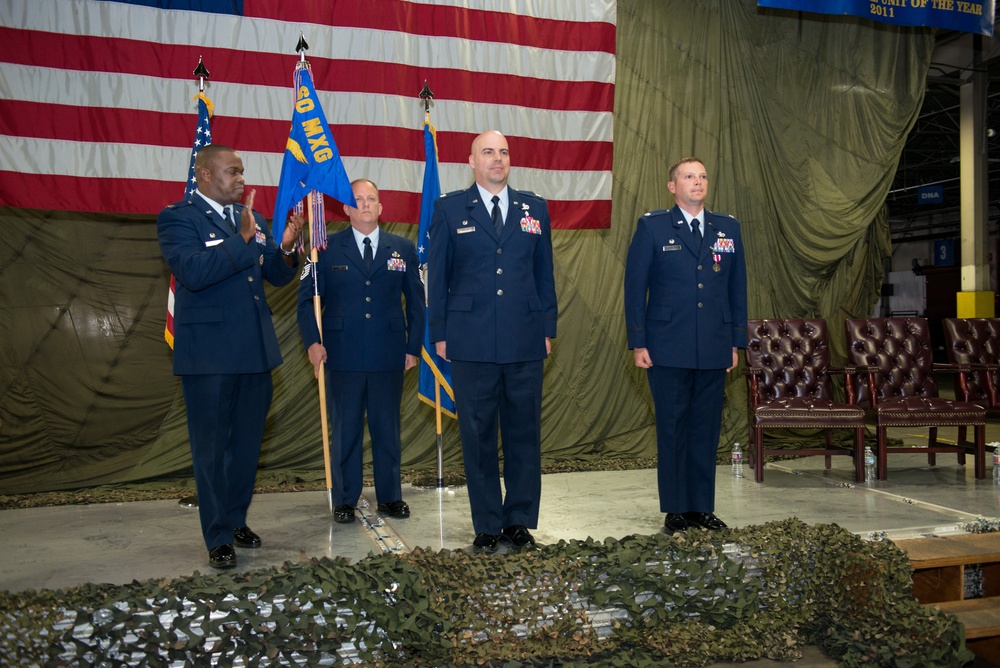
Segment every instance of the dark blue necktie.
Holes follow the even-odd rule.
[[[703,237],[700,228],[699,220],[696,218],[694,218],[691,223],[691,227],[695,242],[696,248],[699,249],[702,244]]]
[[[492,201],[493,205],[492,214],[492,221],[495,227],[498,238],[501,234],[503,229],[503,218],[499,203],[499,196],[493,196]]]
[[[224,209],[224,216],[226,220],[229,224],[233,232],[237,231],[236,225],[232,215],[232,208],[227,205]]]
[[[370,271],[373,261],[373,252],[370,238],[366,237],[363,239],[364,249],[363,258],[365,263],[366,271]]]

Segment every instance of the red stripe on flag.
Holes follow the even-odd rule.
[[[109,126],[115,128],[115,142],[188,148],[191,142],[190,135],[191,115],[115,108],[77,107],[62,105],[45,105],[13,100],[0,100],[0,135],[42,138],[79,142],[107,142]],[[555,170],[610,171],[612,166],[612,142],[560,141],[509,136],[509,141],[515,167]],[[423,161],[422,130],[366,125],[330,125],[341,155]],[[275,138],[287,135],[288,121],[228,117],[217,113],[213,118],[213,136],[218,143],[229,145],[239,150],[267,153],[275,152]],[[475,133],[439,133],[438,142],[440,162],[461,164],[467,160]]]
[[[36,32],[0,28],[0,61],[19,64],[77,71],[116,72],[127,61],[130,75],[191,80],[191,62],[197,63],[200,56],[212,64],[211,72],[217,72],[215,80],[241,84],[290,87],[292,59],[286,54],[249,53],[245,51],[198,46],[194,47],[121,39]],[[520,76],[446,68],[429,68],[396,63],[343,60],[309,57],[317,90],[323,91],[416,96],[423,81],[433,81],[436,98],[491,104],[509,104],[515,101],[521,106],[560,111],[613,111],[614,84],[580,81],[531,80]],[[289,106],[293,99],[289,90]]]
[[[440,37],[453,37],[483,41],[502,41],[525,46],[572,51],[600,50],[613,54],[615,47],[615,26],[607,23],[572,21],[531,17],[519,14],[424,4],[402,3],[390,0],[366,0],[362,2],[331,2],[327,0],[298,0],[292,4],[285,0],[244,0],[244,15],[248,17],[273,18],[294,23],[315,24],[393,31]]]

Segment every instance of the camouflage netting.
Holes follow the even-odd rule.
[[[558,665],[652,666],[693,665],[764,658],[795,660],[803,644],[814,644],[846,666],[960,666],[973,658],[965,646],[962,626],[952,617],[924,607],[913,598],[909,562],[899,549],[889,542],[867,542],[835,525],[809,526],[795,519],[720,533],[690,531],[670,537],[660,534],[616,539],[563,542],[525,553],[490,558],[459,551],[419,551],[403,556],[372,556],[355,564],[325,558],[261,571],[135,582],[128,586],[88,585],[66,590],[0,594],[0,661],[5,665],[230,665],[241,659],[246,665],[489,666]]]

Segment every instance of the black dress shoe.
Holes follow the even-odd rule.
[[[398,500],[390,503],[379,503],[377,507],[378,508],[378,512],[383,513],[395,518],[406,518],[410,517],[410,510],[408,505],[402,500]]]
[[[237,563],[236,553],[232,544],[227,544],[216,547],[209,551],[209,559],[211,567],[219,569],[226,569],[235,567]]]
[[[504,541],[510,544],[513,549],[517,550],[534,548],[536,544],[532,536],[524,525],[513,525],[503,529],[502,533],[502,537]]]
[[[670,534],[679,531],[683,531],[689,528],[690,526],[684,515],[676,513],[667,513],[664,522],[664,532]]]
[[[500,535],[480,533],[476,535],[473,545],[473,552],[478,553],[493,554],[497,552],[499,548]]]
[[[245,526],[234,530],[234,541],[235,545],[244,548],[260,548],[262,543],[260,537],[248,527]]]
[[[334,521],[338,523],[351,523],[355,521],[355,506],[347,504],[337,506],[334,510]]]
[[[683,513],[683,517],[689,524],[712,531],[718,531],[729,527],[713,513],[694,512]]]

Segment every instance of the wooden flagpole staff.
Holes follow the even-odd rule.
[[[329,424],[327,410],[327,402],[325,382],[325,367],[321,364],[319,368],[318,379],[318,387],[323,445],[323,449],[328,505],[331,515],[334,509],[330,447]],[[314,314],[319,332],[321,345],[323,345],[322,316],[321,300],[318,291],[317,273],[318,259],[318,250],[313,241],[313,198],[310,194],[308,198],[308,214],[310,230],[310,257],[314,288],[313,299]]]
[[[315,217],[325,218],[322,211],[314,212],[314,201],[322,202],[321,196],[315,197],[318,193],[314,191],[307,196],[307,214],[310,232],[310,256],[313,285],[313,307],[321,344],[323,344],[322,308],[317,279],[318,253],[317,232],[323,235],[321,243],[325,244],[325,223],[322,230],[316,230],[314,224]],[[325,367],[321,364],[317,375],[324,463],[328,505],[330,513],[334,510],[329,428],[325,376]],[[297,68],[302,69],[310,67],[305,57],[305,51],[309,48],[301,32],[296,51],[301,55]]]

